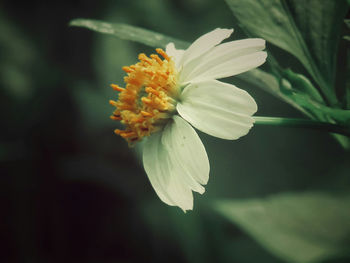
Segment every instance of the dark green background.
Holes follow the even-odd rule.
[[[119,125],[108,118],[113,109],[108,103],[108,99],[115,99],[116,95],[109,87],[110,82],[122,85],[122,66],[135,63],[139,52],[151,53],[151,48],[86,30],[67,26],[70,20],[79,17],[91,18],[114,22],[128,23],[191,42],[201,35],[217,27],[235,28],[234,39],[245,38],[225,1],[195,0],[103,1],[40,1],[18,2],[6,0],[0,3],[0,113],[2,122],[0,132],[0,160],[1,164],[0,191],[1,214],[0,221],[0,262],[237,262],[241,263],[260,262],[285,262],[265,250],[242,230],[222,217],[211,205],[217,200],[228,199],[260,198],[279,193],[329,190],[339,192],[347,191],[349,184],[349,156],[332,137],[323,132],[275,127],[254,127],[248,135],[237,141],[226,141],[200,134],[208,153],[211,165],[210,179],[204,195],[195,194],[194,211],[185,214],[178,208],[167,206],[160,201],[153,190],[133,149],[129,149],[126,142],[112,132]],[[258,116],[303,117],[299,112],[268,94],[234,78],[225,79],[248,91],[257,101],[259,107]],[[268,44],[281,64],[291,66],[297,71],[304,72],[303,68],[290,55]],[[326,262],[347,262],[339,260]]]

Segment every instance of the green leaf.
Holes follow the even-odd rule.
[[[299,82],[303,83],[306,79],[292,79],[298,75],[290,71],[289,74],[293,74],[293,77],[288,77],[290,79],[282,78],[280,82],[280,88],[283,94],[300,107],[308,114],[305,114],[313,119],[324,122],[335,123],[350,127],[350,110],[345,110],[326,106],[324,103],[318,101],[307,93],[302,90],[306,87],[301,88]]]
[[[237,224],[269,251],[279,257],[289,262],[316,262],[334,257],[346,252],[349,246],[350,224],[350,195],[338,196],[320,192],[310,192],[301,194],[282,194],[276,195],[263,199],[257,199],[238,201],[231,200],[219,201],[215,203],[215,209],[233,223]]]
[[[259,69],[255,69],[236,76],[235,77],[255,86],[260,88],[284,101],[300,111],[310,118],[315,120],[333,123],[334,122],[345,125],[350,125],[350,110],[345,110],[328,107],[322,103],[322,98],[306,77],[300,74],[297,74],[290,70],[284,72],[285,77],[278,81],[276,77]]]
[[[122,39],[129,40],[137,42],[153,47],[160,47],[164,48],[167,44],[171,42],[176,43],[176,47],[181,49],[186,47],[189,45],[187,43],[152,31],[137,27],[125,24],[117,23],[107,23],[102,21],[87,19],[74,19],[68,24],[71,26],[84,27],[98,32],[115,36]]]
[[[334,56],[334,42],[328,41],[317,42],[327,36],[333,27],[339,26],[335,23],[325,26],[324,32],[321,23],[329,23],[324,21],[322,17],[314,17],[314,24],[301,23],[301,18],[296,21],[303,25],[304,29],[315,26],[317,30],[321,30],[321,33],[313,33],[313,37],[317,37],[317,40],[311,42],[317,46],[309,47],[317,49],[317,52],[321,52],[316,61],[307,46],[311,41],[306,42],[303,37],[284,2],[277,0],[263,0],[259,1],[251,0],[242,1],[238,0],[226,0],[232,11],[246,31],[253,35],[262,37],[273,44],[283,49],[297,57],[304,66],[319,85],[324,95],[331,104],[337,104],[337,100],[333,88],[333,79],[326,79],[330,78],[329,74],[324,75],[321,71],[325,66],[319,68],[317,62],[325,58],[328,59],[321,64],[324,65],[330,63],[327,71],[333,72],[334,64],[333,58]],[[296,4],[299,5],[298,10],[308,14],[309,20],[311,15],[323,15],[329,5],[329,2],[324,9],[323,3],[314,8],[318,9],[311,14],[307,9],[310,1],[297,1]],[[333,8],[327,14],[327,18],[333,15],[339,9]],[[342,0],[338,2],[344,3]]]
[[[310,80],[305,77],[304,75],[293,72],[291,69],[288,69],[283,71],[283,76],[292,84],[293,88],[301,93],[308,95],[310,98],[319,103],[324,104],[324,101],[322,97],[319,93],[318,91],[313,85]]]
[[[309,67],[304,50],[305,44],[300,37],[299,33],[292,21],[290,20],[289,15],[285,9],[281,1],[277,0],[264,0],[260,1],[248,0],[244,1],[234,0],[226,0],[227,3],[243,28],[252,34],[262,37],[277,46],[289,52],[297,57],[304,63],[306,67]]]
[[[282,100],[289,104],[303,113],[307,116],[312,117],[308,112],[304,110],[304,108],[299,105],[291,98],[280,90],[280,85],[278,81],[273,75],[263,71],[263,70],[258,69],[254,69],[249,71],[242,74],[240,74],[236,76],[235,77],[244,81],[261,89]]]
[[[337,1],[331,0],[311,0],[307,1],[292,1],[288,2],[296,24],[300,31],[314,62],[323,76],[329,86],[332,87],[335,83],[336,59],[339,42],[341,38],[341,30],[343,23],[343,19],[345,16],[348,8],[346,2],[341,0]]]

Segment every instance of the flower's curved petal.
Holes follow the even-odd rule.
[[[168,161],[165,154],[165,150],[161,143],[161,133],[156,133],[151,136],[144,142],[143,149],[143,162],[144,168],[153,187],[160,199],[164,202],[169,205],[174,206],[175,204],[167,191],[167,186],[170,182],[170,177]]]
[[[185,50],[180,49],[176,49],[174,43],[170,43],[168,44],[167,44],[165,52],[166,52],[168,56],[172,57],[173,61],[174,60],[176,68],[178,69],[179,67],[179,63],[185,51]]]
[[[144,145],[143,158],[144,167],[151,183],[156,192],[162,201],[170,205],[174,205],[179,206],[184,211],[193,209],[193,196],[192,191],[196,191],[200,193],[204,193],[204,188],[200,183],[204,184],[208,181],[209,173],[209,162],[204,147],[194,129],[185,121],[179,117],[174,117],[174,121],[170,123],[165,127],[163,132],[156,133],[149,138]]]
[[[161,200],[165,203],[172,206],[178,206],[185,211],[193,208],[193,197],[192,192],[188,186],[174,173],[173,166],[170,162],[169,154],[166,150],[161,141],[162,133],[161,132],[151,135],[144,144],[143,153],[143,162],[145,170],[154,189]]]
[[[207,70],[201,72],[197,75],[192,75],[190,79],[188,77],[186,81],[182,80],[181,84],[185,84],[189,82],[196,82],[214,79],[218,79],[236,75],[248,71],[261,65],[266,61],[267,53],[263,51],[259,51],[249,54],[243,55],[220,64],[214,65],[210,65]]]
[[[198,129],[210,135],[224,139],[233,140],[247,134],[251,127],[253,126],[254,120],[251,116],[257,111],[257,106],[255,101],[247,92],[232,85],[215,80],[193,83],[186,87],[181,95],[181,100],[177,105],[177,110],[182,117]]]
[[[207,184],[209,177],[209,161],[204,147],[196,131],[184,120],[180,117],[175,115],[173,118],[175,124],[166,126],[162,139],[163,144],[170,154],[171,163],[174,164],[174,169],[176,169],[183,181],[187,183],[191,188],[192,190],[202,194],[205,190],[201,184]]]
[[[216,45],[220,43],[231,35],[233,31],[233,29],[224,29],[218,28],[202,36],[193,42],[190,47],[186,50],[185,51],[179,63],[180,65],[184,66],[191,61],[196,58],[202,55]]]
[[[180,81],[185,82],[189,82],[197,76],[199,76],[213,68],[220,65],[243,56],[251,54],[264,49],[265,47],[265,40],[257,38],[250,38],[248,39],[238,40],[225,43],[218,45],[212,49],[204,55],[192,61],[186,65],[180,77]]]

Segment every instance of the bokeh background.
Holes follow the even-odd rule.
[[[327,133],[313,130],[260,126],[254,127],[248,135],[237,141],[227,141],[200,134],[208,153],[211,165],[210,181],[203,196],[195,194],[194,210],[184,214],[180,209],[163,204],[152,189],[135,150],[128,148],[127,143],[112,132],[118,124],[108,118],[113,109],[107,101],[117,97],[108,84],[113,83],[122,84],[123,73],[121,66],[135,64],[139,52],[149,53],[153,50],[146,46],[79,28],[68,26],[69,20],[80,17],[132,24],[181,39],[191,41],[217,27],[235,28],[234,39],[246,37],[225,1],[199,0],[163,0],[131,1],[123,0],[77,1],[35,1],[20,2],[4,0],[0,4],[0,114],[2,122],[0,132],[0,160],[1,164],[0,187],[0,262],[237,262],[241,263],[270,262],[287,262],[285,258],[264,247],[264,240],[257,240],[251,232],[227,219],[215,206],[219,200],[258,200],[286,194],[320,192],[346,193],[349,189],[349,154]],[[299,112],[272,96],[233,77],[226,80],[248,91],[257,101],[259,107],[258,116],[303,117]],[[271,45],[267,48],[273,52],[283,65],[288,65],[300,72],[306,71],[290,55]],[[332,212],[327,207],[312,220],[300,223],[299,234]],[[349,262],[348,252],[321,262]],[[317,240],[334,232],[338,221],[333,219],[326,229],[326,235],[312,237]],[[277,214],[289,218],[288,211],[292,209],[299,212],[297,204],[291,207],[282,207]],[[292,227],[291,233],[284,233],[281,242],[287,241],[295,232]],[[292,216],[286,226],[292,226],[295,221]],[[334,238],[332,245],[338,246]],[[275,226],[281,222],[275,219]]]

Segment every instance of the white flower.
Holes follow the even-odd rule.
[[[233,29],[217,29],[200,37],[186,50],[177,50],[173,43],[168,44],[165,52],[160,49],[156,51],[166,59],[162,60],[156,55],[151,55],[149,59],[143,54],[139,55],[140,62],[132,66],[123,68],[129,75],[124,79],[127,84],[125,89],[115,85],[111,86],[121,92],[117,102],[111,101],[112,105],[117,107],[111,119],[120,120],[127,126],[125,130],[114,131],[123,137],[131,144],[147,136],[143,150],[143,162],[145,170],[154,189],[162,201],[171,206],[178,206],[184,211],[193,209],[193,197],[192,190],[201,194],[205,191],[203,185],[207,184],[209,177],[209,161],[204,147],[199,137],[192,126],[205,133],[223,139],[233,140],[247,134],[254,122],[252,116],[257,110],[257,106],[254,100],[247,92],[227,83],[221,82],[216,79],[236,75],[257,67],[265,62],[267,55],[263,50],[266,42],[262,39],[247,39],[228,42],[219,44],[231,35]]]

